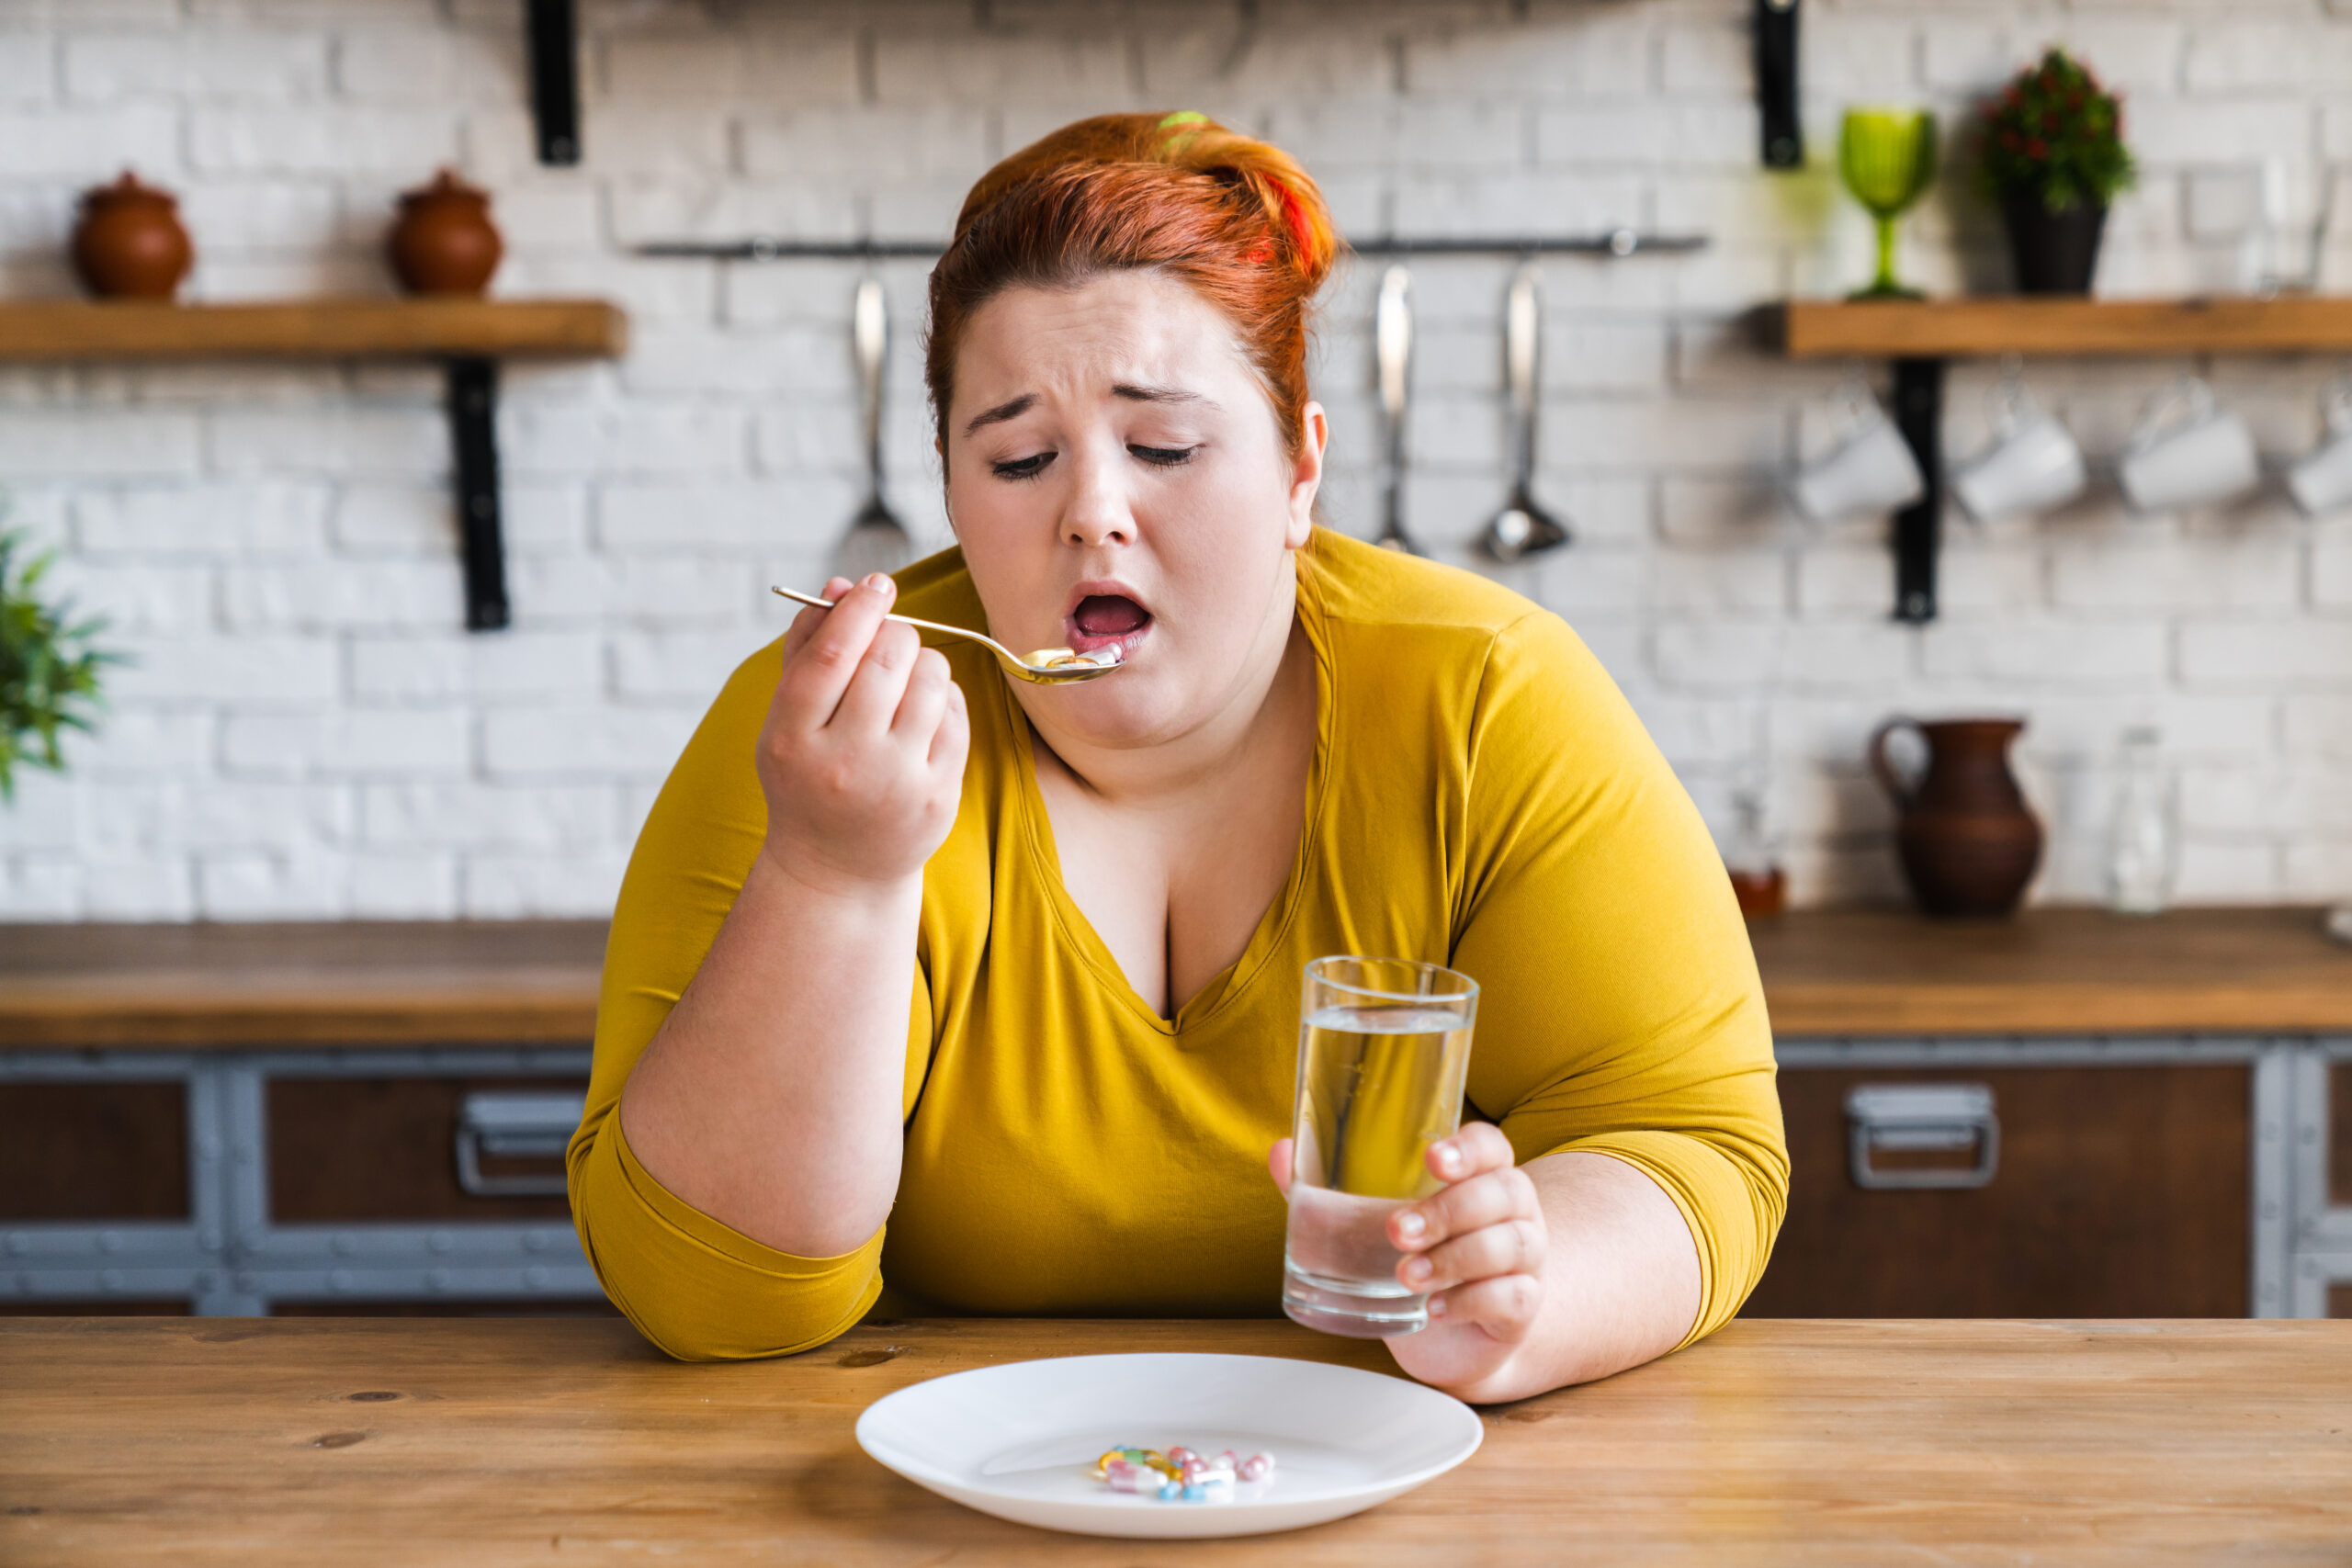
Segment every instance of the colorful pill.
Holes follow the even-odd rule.
[[[1255,1482],[1264,1479],[1271,1474],[1273,1467],[1273,1460],[1271,1454],[1261,1452],[1251,1456],[1241,1462],[1238,1470],[1238,1478],[1244,1482]]]
[[[1161,1485],[1157,1495],[1160,1501],[1174,1501],[1180,1498],[1183,1489],[1175,1482],[1170,1482]]]

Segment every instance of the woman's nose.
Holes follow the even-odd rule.
[[[1118,464],[1089,455],[1078,456],[1060,529],[1065,542],[1081,547],[1135,542],[1135,517]]]

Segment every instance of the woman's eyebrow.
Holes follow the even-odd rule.
[[[1130,400],[1157,403],[1182,403],[1198,402],[1213,410],[1220,407],[1214,401],[1198,393],[1176,388],[1119,383],[1111,388],[1114,396]]]
[[[986,425],[1006,422],[1016,418],[1035,405],[1037,400],[1036,395],[1033,393],[1021,395],[1003,403],[981,412],[967,423],[965,433],[968,436]]]

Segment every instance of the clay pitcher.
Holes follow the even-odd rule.
[[[1998,917],[2013,913],[2037,868],[2042,845],[2041,828],[2028,807],[2008,765],[2008,745],[2024,728],[2023,720],[1981,717],[1925,723],[1899,716],[1882,725],[1871,736],[1867,751],[1873,772],[1897,807],[1899,857],[1918,905],[1931,916]],[[1886,742],[1895,730],[1915,730],[1928,745],[1928,766],[1916,783],[1901,775],[1887,758]]]
[[[489,214],[489,194],[464,183],[445,167],[429,186],[404,193],[399,200],[399,217],[388,239],[388,255],[394,273],[406,291],[418,294],[481,295],[503,256],[503,241]]]
[[[80,215],[72,238],[72,259],[76,274],[92,294],[101,297],[169,300],[193,265],[193,244],[176,212],[176,198],[169,192],[142,184],[127,169],[114,184],[94,187],[82,194]]]

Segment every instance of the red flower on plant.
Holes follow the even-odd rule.
[[[2029,158],[2039,160],[2045,158],[2048,152],[2047,145],[2040,137],[2029,137],[2026,141],[2026,153]]]

